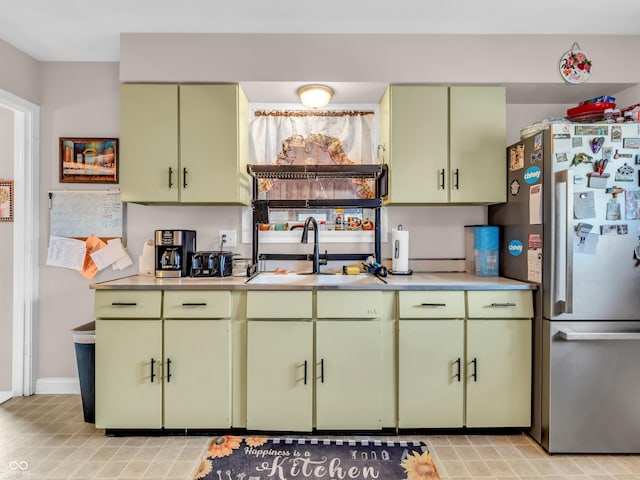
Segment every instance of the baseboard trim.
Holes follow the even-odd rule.
[[[0,404],[1,404],[13,397],[12,391],[0,391]]]
[[[48,377],[46,378],[40,378],[36,380],[35,394],[80,394],[79,378],[69,377]]]

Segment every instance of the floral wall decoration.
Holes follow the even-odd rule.
[[[14,193],[13,188],[14,182],[11,180],[0,180],[0,222],[12,222],[14,218]]]

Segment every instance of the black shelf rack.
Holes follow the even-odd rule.
[[[388,187],[388,166],[383,164],[318,165],[259,165],[251,164],[246,167],[248,172],[252,179],[253,241],[252,262],[255,267],[259,260],[311,260],[311,256],[303,254],[279,254],[259,253],[259,224],[269,223],[269,208],[321,209],[326,208],[366,208],[374,210],[374,252],[362,254],[342,254],[338,253],[328,254],[322,254],[321,258],[327,260],[344,261],[365,260],[368,256],[372,255],[380,262],[381,256],[380,208],[383,203],[381,199],[387,195]],[[363,179],[374,180],[374,198],[360,199],[356,198],[340,199],[301,199],[279,200],[258,200],[260,179],[303,180],[330,179]]]

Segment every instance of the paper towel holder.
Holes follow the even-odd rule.
[[[396,239],[393,243],[392,248],[393,249],[392,258],[398,258],[399,252],[399,240]],[[391,269],[390,268],[389,273],[393,275],[410,275],[414,272],[410,269],[409,269],[402,271],[395,271]],[[403,231],[403,227],[400,223],[397,228],[398,231]]]

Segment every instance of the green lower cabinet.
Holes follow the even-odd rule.
[[[327,429],[382,429],[382,385],[381,322],[379,318],[351,320],[339,319],[334,320],[320,319],[316,322],[316,357],[315,364],[316,398],[316,428],[320,430]]]
[[[158,319],[96,319],[96,427],[118,429],[131,428],[162,428],[162,321]]]
[[[398,428],[458,428],[464,426],[464,379],[462,370],[464,366],[464,320],[415,319],[417,320],[399,320],[398,397]]]
[[[114,429],[200,428],[227,428],[231,426],[231,377],[229,319],[166,320],[156,319],[96,319],[96,427]]]
[[[231,426],[231,410],[230,323],[229,319],[166,319],[164,323],[164,424],[165,428],[227,428]]]
[[[466,377],[467,381],[466,404],[466,426],[471,427],[522,427],[531,425],[531,392],[532,324],[530,319],[489,319],[485,320],[469,319],[467,323],[467,340]]]
[[[247,428],[251,430],[311,431],[313,426],[313,324],[310,320],[249,320],[247,328]]]

